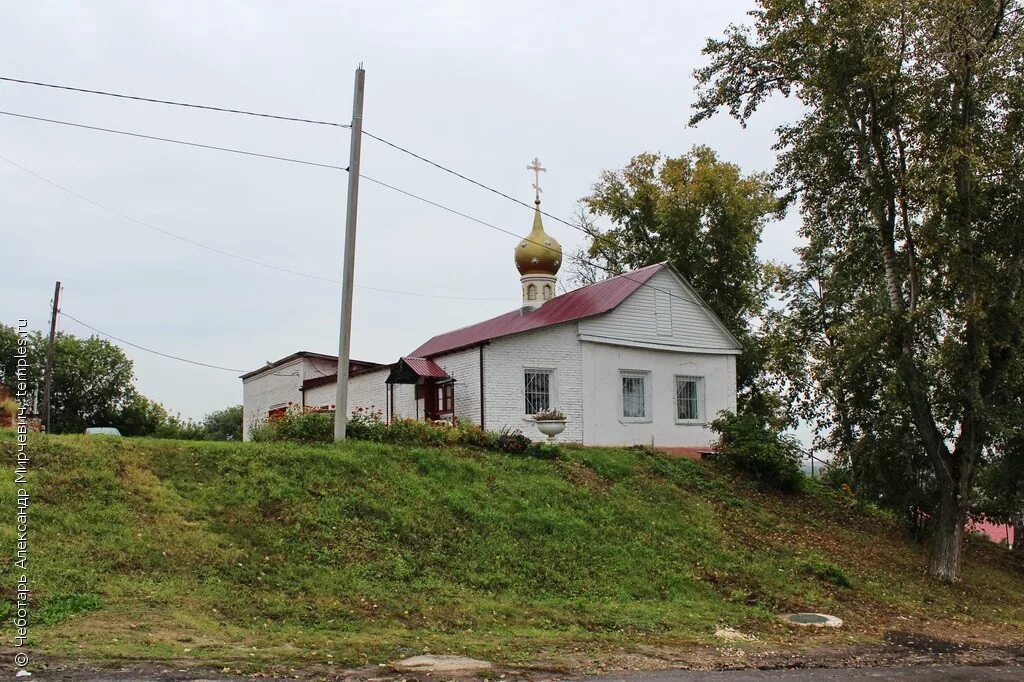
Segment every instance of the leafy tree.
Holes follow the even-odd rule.
[[[799,202],[808,249],[802,251],[787,302],[798,326],[819,336],[807,362],[794,375],[817,396],[829,401],[837,437],[851,444],[871,433],[893,434],[909,425],[933,472],[937,499],[929,573],[950,582],[960,578],[962,545],[975,468],[984,449],[999,440],[1001,425],[996,418],[1009,396],[1010,370],[1024,343],[1024,154],[1024,14],[1019,0],[842,0],[826,3],[785,0],[759,0],[750,26],[733,26],[704,48],[711,62],[696,73],[700,93],[691,124],[724,109],[744,123],[770,96],[797,97],[806,112],[795,122],[779,127],[777,177]],[[817,308],[805,287],[818,285]],[[829,365],[823,373],[815,366],[822,358]]]
[[[4,324],[0,324],[0,383],[13,388],[16,382],[18,335],[15,328]]]
[[[240,441],[242,437],[242,430],[243,408],[240,404],[207,414],[203,421],[203,426],[209,439],[214,440],[233,440]]]
[[[121,411],[134,397],[132,362],[119,347],[108,341],[95,337],[83,339],[60,331],[55,338],[51,398],[51,430],[56,433],[81,432],[88,426],[115,424]],[[28,392],[41,391],[48,339],[37,331],[28,335]],[[15,328],[0,324],[0,380],[9,385],[14,382],[15,372],[17,334]]]
[[[803,488],[804,477],[801,471],[802,451],[795,437],[781,433],[753,412],[749,411],[739,415],[724,411],[710,426],[718,435],[715,458],[737,470],[746,473],[765,486],[788,492],[797,492]]]
[[[112,424],[133,394],[133,363],[119,347],[108,341],[95,337],[83,339],[59,332],[55,339],[51,399],[51,428],[55,433],[82,432],[86,427]],[[40,335],[39,353],[42,357],[45,342]]]
[[[761,312],[766,300],[762,266],[756,252],[764,223],[781,208],[764,175],[743,175],[738,166],[721,161],[709,147],[699,146],[678,158],[646,153],[633,157],[621,171],[605,171],[583,202],[591,215],[609,219],[613,226],[605,232],[596,228],[590,216],[582,215],[578,218],[590,236],[587,257],[598,260],[611,272],[618,273],[668,260],[690,283],[745,347],[737,368],[742,400],[751,396],[763,357],[750,330],[750,320]],[[595,280],[606,272],[584,267],[576,272],[578,280]]]
[[[1024,436],[1016,435],[1002,445],[1006,449],[981,466],[978,474],[979,500],[975,508],[978,515],[996,523],[1009,524],[1013,529],[1013,549],[1024,554]]]
[[[55,433],[80,433],[88,426],[114,426],[127,436],[147,436],[162,432],[176,438],[195,438],[206,434],[201,426],[184,422],[168,413],[163,406],[140,394],[135,387],[132,362],[119,347],[108,341],[97,337],[83,338],[61,332],[55,337],[51,407],[51,431]],[[28,393],[41,392],[48,338],[37,331],[28,335]],[[16,366],[17,332],[12,326],[0,325],[0,382],[10,385],[14,383]]]
[[[115,426],[124,436],[147,436],[151,435],[168,420],[169,416],[166,409],[160,404],[140,394],[133,388],[130,395],[116,417],[112,420],[111,425]]]
[[[773,266],[771,279],[776,291],[785,299],[785,307],[766,310],[760,334],[767,353],[766,370],[788,407],[789,424],[810,423],[815,427],[813,448],[834,453],[826,474],[832,484],[848,484],[859,496],[891,509],[904,516],[915,535],[920,535],[924,519],[931,514],[937,499],[932,471],[901,396],[895,370],[895,355],[880,326],[865,327],[862,321],[884,314],[885,302],[877,297],[852,298],[846,293],[858,285],[839,254],[813,243],[798,249],[802,264],[799,268]]]
[[[183,440],[206,440],[208,436],[207,432],[202,423],[195,422],[189,419],[182,419],[179,414],[167,416],[150,435],[157,438]]]
[[[993,444],[986,452],[987,456],[980,469],[978,479],[979,500],[974,511],[979,515],[998,523],[1010,524],[1013,528],[1013,549],[1024,555],[1024,356],[1018,356],[1017,365],[1012,372],[1013,381],[1007,383],[1009,395],[993,419],[1000,425]]]

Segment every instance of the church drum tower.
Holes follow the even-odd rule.
[[[535,173],[535,212],[532,230],[516,247],[514,256],[516,266],[521,276],[522,302],[522,311],[527,313],[538,308],[556,295],[556,276],[562,262],[562,250],[560,244],[544,231],[540,209],[540,192],[539,173],[545,170],[536,157],[532,164],[526,167]]]

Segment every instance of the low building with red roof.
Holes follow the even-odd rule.
[[[351,360],[347,409],[379,413],[381,419],[408,418],[469,420],[491,430],[513,428],[539,439],[534,414],[558,410],[567,420],[559,440],[595,445],[644,444],[680,448],[705,448],[714,439],[707,425],[721,410],[736,410],[736,360],[741,345],[690,285],[669,263],[657,263],[555,296],[556,277],[562,261],[561,246],[544,231],[538,199],[532,231],[517,244],[514,256],[520,279],[523,306],[502,315],[432,337],[400,359],[388,365]],[[336,356],[300,352],[243,375],[245,437],[253,425],[291,406],[318,409],[334,409],[336,385]]]

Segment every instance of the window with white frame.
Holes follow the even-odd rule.
[[[552,401],[552,370],[542,369],[524,369],[524,407],[526,415],[533,415],[539,412],[551,410]]]
[[[697,421],[703,418],[704,411],[703,378],[690,376],[675,376],[676,408],[676,421]]]
[[[620,372],[622,391],[622,419],[628,421],[648,421],[650,417],[650,372],[629,370]]]

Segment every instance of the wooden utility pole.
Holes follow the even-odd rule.
[[[357,211],[365,76],[361,63],[355,73],[350,149],[345,240],[343,263],[341,312],[335,407],[334,439],[337,443],[345,439],[348,413],[347,398],[351,341],[351,329]]]
[[[55,286],[52,306],[48,344],[44,375],[44,386],[43,409],[46,432],[50,433],[52,369],[57,319],[61,289],[61,282],[57,281]]]

